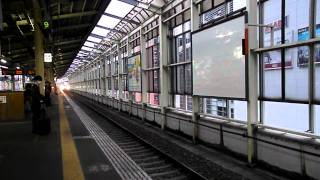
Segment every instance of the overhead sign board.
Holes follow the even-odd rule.
[[[0,68],[0,75],[34,75],[35,73],[35,71],[33,70],[26,70],[16,69],[8,68],[10,69]]]
[[[49,27],[50,26],[48,21],[44,21],[43,24],[44,29],[48,29]]]
[[[52,54],[50,53],[44,53],[44,62],[52,62]]]

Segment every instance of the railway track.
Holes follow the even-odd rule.
[[[93,101],[79,95],[72,93],[68,93],[71,98],[76,98],[78,102],[97,114],[107,120],[100,124],[103,129],[117,144],[122,150],[130,156],[132,160],[136,162],[152,179],[159,180],[187,180],[192,179],[201,180],[206,178],[184,165],[177,161],[172,157],[161,151],[159,149],[142,139],[119,124],[113,119],[108,116],[106,110],[105,111],[106,106],[101,104],[97,104],[93,103]]]

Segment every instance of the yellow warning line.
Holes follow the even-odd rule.
[[[70,129],[68,121],[65,113],[63,101],[63,97],[59,94],[59,105],[60,127],[61,147],[62,153],[63,179],[66,180],[84,180],[84,177],[80,162],[76,148]]]

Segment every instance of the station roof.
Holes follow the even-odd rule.
[[[75,70],[89,62],[95,58],[107,49],[112,47],[115,43],[119,43],[121,39],[122,39],[139,26],[146,21],[156,14],[159,9],[164,5],[166,1],[160,0],[111,0],[109,4],[105,10],[101,15],[98,22],[90,33],[87,38],[65,75],[67,76],[73,73]]]
[[[49,31],[43,31],[45,38],[45,51],[53,53],[53,68],[58,77],[72,73],[78,67],[93,59],[100,53],[117,42],[152,16],[154,15],[155,11],[166,2],[162,0],[38,0],[43,11],[43,20],[49,22],[50,26]],[[10,65],[22,67],[33,67],[35,62],[34,57],[34,40],[33,33],[35,24],[33,18],[33,0],[11,0],[9,1],[2,1],[3,21],[2,25],[3,29],[0,33],[1,37],[1,56],[7,60]]]

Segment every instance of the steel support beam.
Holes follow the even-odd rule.
[[[103,13],[103,15],[111,17],[122,21],[137,25],[140,25],[140,23],[135,21],[123,18],[112,14],[107,13]]]
[[[73,30],[77,29],[86,28],[90,27],[92,25],[89,23],[85,24],[83,24],[75,25],[67,26],[54,29],[53,28],[53,33],[59,32],[62,31]]]
[[[63,41],[65,40],[59,42],[55,42],[54,45],[56,46],[65,45],[78,43],[84,41],[81,39],[78,39],[74,40],[67,40]]]
[[[114,32],[119,33],[125,35],[128,33],[122,31],[111,28],[105,27],[106,26],[96,25],[96,27],[100,28]]]
[[[52,16],[52,20],[66,19],[70,18],[74,18],[84,16],[90,16],[94,15],[98,13],[97,11],[88,11],[84,12],[74,13],[64,14],[60,15]]]

